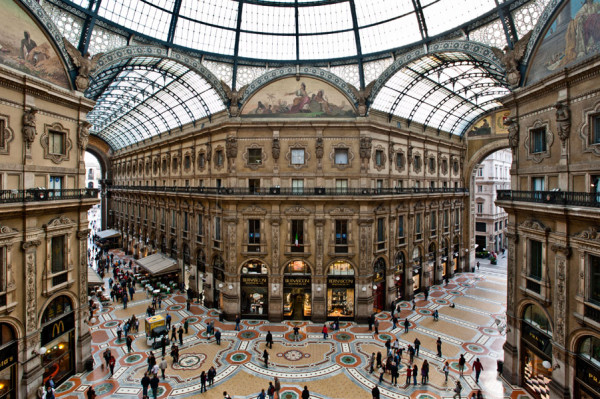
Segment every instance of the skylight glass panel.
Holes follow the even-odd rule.
[[[407,14],[414,13],[413,1],[401,0],[355,0],[355,4],[358,24],[360,27],[380,22],[391,18],[395,18]],[[412,17],[416,22],[416,16],[412,15]]]
[[[88,8],[89,4],[89,0],[70,0],[71,2],[84,8]]]
[[[384,86],[379,92],[374,100],[373,99],[372,108],[385,112],[389,112],[391,107],[398,95],[397,91],[393,90],[386,86]]]
[[[263,6],[247,3],[242,7],[242,20],[241,29],[255,32],[286,33],[295,34],[296,30],[295,23],[295,8],[291,7],[283,7]]]
[[[239,42],[239,56],[243,57],[267,59],[288,60],[296,59],[296,38],[292,36],[264,35],[241,32]]]
[[[103,0],[100,6],[99,15],[114,22],[119,25],[136,31],[142,34],[162,40],[166,40],[170,21],[171,19],[171,14],[149,4],[141,1],[119,0]]]
[[[196,21],[204,22],[224,27],[235,29],[237,25],[238,5],[239,7],[240,2],[228,0],[183,0],[180,10],[180,16],[184,16]]]
[[[422,4],[429,36],[437,35],[476,18],[495,8],[495,0],[453,0],[451,1],[438,1],[430,2],[427,6],[424,1]]]
[[[140,1],[144,1],[150,3],[155,6],[161,8],[171,11],[173,10],[175,1],[173,0],[137,0]]]
[[[174,44],[214,53],[226,55],[233,55],[235,46],[235,31],[210,26],[182,18],[179,18],[177,24],[173,40]]]
[[[341,33],[305,36],[300,36],[299,42],[300,48],[300,59],[309,59],[349,57],[355,55],[357,51],[353,32],[343,32]]]
[[[366,54],[389,50],[390,49],[404,46],[422,39],[420,32],[417,19],[413,13],[408,16],[365,28],[359,30],[361,42],[362,53]]]
[[[329,32],[335,31],[353,29],[352,17],[349,2],[336,3],[311,7],[298,7],[299,34],[306,33]]]

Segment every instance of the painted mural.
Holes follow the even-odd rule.
[[[554,72],[587,58],[600,53],[600,0],[572,0],[567,2],[549,28],[533,59],[527,79],[528,83],[537,81]]]
[[[506,110],[502,110],[486,116],[480,119],[475,123],[473,125],[471,129],[468,133],[468,137],[476,136],[496,134],[507,134],[508,132],[507,128],[504,124],[504,120],[510,115],[510,111]]]
[[[61,60],[45,35],[27,13],[23,10],[12,0],[3,0],[0,9],[0,20],[11,23],[0,24],[0,63],[66,88],[71,88]]]
[[[302,78],[298,81],[294,76],[275,81],[262,88],[246,101],[242,110],[242,117],[288,117],[292,118],[305,117],[355,117],[356,113],[346,96],[333,86],[317,79],[309,78]]]

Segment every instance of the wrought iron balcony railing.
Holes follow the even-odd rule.
[[[288,187],[290,188],[272,187],[268,188],[230,187],[206,187],[176,186],[111,186],[108,190],[117,191],[123,190],[132,191],[169,192],[180,193],[234,196],[246,195],[253,196],[323,196],[379,196],[402,195],[441,193],[461,194],[468,193],[467,188],[342,188],[326,188],[322,187],[306,188]]]
[[[497,190],[497,201],[516,201],[531,202],[555,205],[565,205],[591,207],[600,207],[600,194],[585,192],[548,191],[526,191],[504,190]]]
[[[58,189],[32,188],[31,189],[19,190],[0,190],[0,203],[34,202],[41,201],[63,200],[80,199],[89,199],[98,198],[98,189],[87,188],[83,189]]]

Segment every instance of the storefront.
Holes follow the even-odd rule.
[[[396,292],[396,301],[400,301],[405,297],[404,286],[404,274],[406,262],[404,252],[400,251],[396,254],[395,261],[394,277]]]
[[[442,255],[441,259],[442,265],[442,279],[445,279],[450,277],[448,267],[448,241],[444,239],[444,246],[442,249]]]
[[[354,269],[351,264],[345,261],[337,261],[329,266],[327,284],[327,317],[332,318],[339,317],[343,319],[353,319],[355,315],[355,284]]]
[[[268,315],[268,270],[265,264],[259,261],[249,261],[242,265],[240,286],[241,290],[241,313],[244,317],[257,318],[266,318]]]
[[[600,339],[591,336],[587,336],[581,340],[577,352],[574,397],[582,399],[591,399],[600,397]]]
[[[4,323],[0,323],[0,399],[17,399],[17,384],[18,380],[17,375],[18,353],[18,343],[16,335],[13,328],[8,324]]]
[[[213,258],[213,307],[219,309],[223,309],[223,296],[222,292],[224,285],[225,278],[224,269],[224,262],[221,256],[218,255]]]
[[[455,237],[454,240],[453,248],[452,267],[453,272],[452,275],[456,273],[458,269],[459,255],[460,251],[460,247],[458,241],[458,237]]]
[[[284,279],[283,292],[284,296],[283,303],[283,318],[297,320],[309,319],[312,315],[312,309],[311,274],[310,269],[304,261],[300,260],[296,260],[290,262],[286,267],[284,271]]]
[[[42,367],[44,368],[43,381],[45,384],[51,377],[57,386],[74,374],[75,370],[74,366],[75,362],[75,316],[70,299],[65,296],[59,296],[52,301],[46,309],[42,317],[41,346],[47,349],[42,358]]]
[[[421,250],[419,247],[415,247],[413,251],[412,266],[413,293],[413,295],[421,291],[422,277],[423,269],[422,264],[423,262]]]
[[[376,260],[374,264],[373,277],[373,294],[374,298],[373,307],[373,313],[379,313],[385,309],[386,297],[386,286],[385,282],[386,272],[386,264],[384,259],[380,257]]]
[[[521,327],[521,374],[524,379],[522,384],[527,391],[535,398],[541,399],[549,396],[549,385],[551,381],[552,349],[552,333],[549,326],[548,320],[545,315],[539,307],[535,305],[528,305],[525,310]]]

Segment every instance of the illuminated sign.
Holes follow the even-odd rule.
[[[310,288],[311,284],[311,279],[312,278],[308,277],[284,276],[284,285],[285,287],[306,288]]]
[[[251,286],[263,286],[267,285],[267,277],[251,276],[243,276],[242,275],[241,280],[242,285]]]
[[[42,328],[41,337],[41,344],[43,345],[47,343],[52,341],[65,333],[70,331],[74,329],[75,324],[74,313],[72,312],[68,314],[47,324]]]
[[[19,342],[15,341],[7,347],[0,349],[0,371],[1,371],[11,366],[17,362],[18,358],[18,343]]]
[[[337,288],[353,288],[354,286],[354,277],[329,277],[328,280],[328,287]]]

